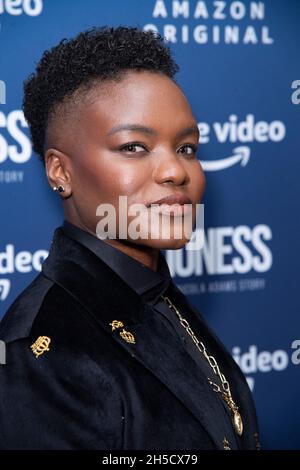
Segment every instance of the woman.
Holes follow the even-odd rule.
[[[49,255],[37,277],[13,303],[2,322],[1,337],[7,344],[7,364],[1,368],[1,449],[254,449],[259,447],[254,405],[245,378],[232,358],[195,309],[173,283],[165,260],[160,250],[182,248],[190,238],[184,231],[179,239],[175,234],[189,213],[195,226],[196,208],[202,197],[205,186],[204,175],[196,155],[199,139],[197,123],[186,98],[174,78],[178,68],[162,38],[157,34],[124,27],[113,28],[103,27],[82,33],[72,40],[64,40],[44,54],[35,72],[25,83],[24,113],[30,127],[33,147],[44,163],[49,183],[62,200],[65,221],[55,232]],[[111,227],[105,240],[98,215],[104,215],[103,209],[115,208],[117,236]],[[120,197],[125,198],[128,208],[140,203],[143,233],[133,233],[134,214],[121,207]],[[163,227],[153,236],[163,218],[169,222],[169,236]],[[120,237],[120,228],[125,224],[126,237]],[[151,212],[155,202],[156,212]]]

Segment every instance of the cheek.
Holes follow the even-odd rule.
[[[141,170],[140,165],[133,161],[125,161],[109,153],[104,152],[96,158],[87,158],[76,170],[79,180],[80,186],[92,196],[92,194],[103,202],[112,202],[117,203],[120,195],[131,197],[138,193],[139,189],[145,182],[146,176],[146,172]]]
[[[195,164],[195,166],[191,169],[190,173],[191,183],[191,190],[193,194],[193,198],[195,202],[201,202],[205,189],[206,185],[206,181],[204,173],[201,166],[199,162]]]

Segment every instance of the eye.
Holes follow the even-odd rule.
[[[179,153],[184,153],[188,155],[195,155],[198,149],[199,148],[195,145],[191,144],[188,144],[181,147],[180,147],[179,151],[183,150],[184,151]],[[189,151],[187,152],[184,150],[189,149]]]
[[[146,149],[144,146],[139,143],[137,143],[133,142],[125,145],[120,148],[121,151],[132,153],[140,153],[141,151],[145,151]],[[142,149],[138,151],[137,149],[139,148],[140,149]]]

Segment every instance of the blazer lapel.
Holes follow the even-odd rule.
[[[141,299],[117,274],[85,247],[66,236],[59,227],[55,232],[49,254],[42,267],[42,273],[68,291],[84,308],[86,312],[103,329],[128,353],[150,371],[162,382],[166,385],[169,389],[199,421],[206,430],[217,448],[223,449],[223,441],[224,437],[218,425],[218,411],[222,405],[196,364],[175,336],[171,335],[159,318]],[[113,329],[111,324],[115,320],[122,322],[123,326]],[[126,336],[129,332],[133,335],[135,342],[126,342]],[[199,323],[197,327],[199,333]]]

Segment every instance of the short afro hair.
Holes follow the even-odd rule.
[[[153,30],[143,31],[134,27],[127,27],[123,26],[113,27],[105,26],[101,27],[94,27],[79,34],[74,38],[61,40],[58,45],[45,52],[37,65],[35,73],[31,74],[24,82],[24,92],[23,107],[24,115],[29,125],[33,149],[44,163],[44,156],[46,132],[49,118],[55,111],[57,105],[61,104],[71,97],[74,92],[82,88],[87,91],[92,88],[96,81],[111,80],[119,80],[127,70],[141,70],[157,72],[164,74],[175,81],[174,76],[179,70],[179,66],[172,58],[170,49],[161,35]]]

